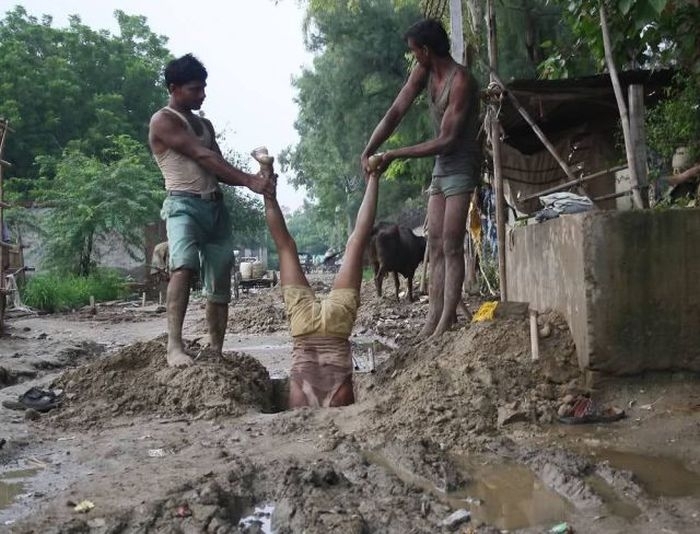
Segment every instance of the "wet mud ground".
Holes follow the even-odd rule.
[[[0,400],[13,399],[33,385],[63,389],[65,405],[34,420],[21,412],[0,408],[0,531],[13,533],[226,532],[326,533],[495,532],[544,532],[565,521],[576,532],[700,532],[700,382],[697,375],[678,373],[616,379],[587,390],[573,363],[573,346],[566,325],[554,313],[542,317],[541,362],[530,363],[527,323],[514,319],[466,326],[466,318],[441,340],[418,343],[414,338],[426,310],[425,302],[394,302],[392,289],[381,301],[366,286],[353,340],[357,404],[343,409],[282,411],[290,345],[278,289],[251,292],[232,304],[224,361],[211,360],[201,346],[206,338],[202,300],[192,298],[184,334],[198,359],[195,368],[178,372],[164,368],[165,315],[156,304],[114,303],[99,306],[96,316],[85,310],[63,315],[10,318],[7,335],[0,339]],[[628,417],[615,423],[571,426],[558,423],[555,415],[568,396],[590,394],[598,403],[623,407]],[[84,514],[74,511],[75,505],[87,500],[95,506]],[[318,292],[329,289],[324,279],[313,281]]]

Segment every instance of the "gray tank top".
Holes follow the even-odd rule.
[[[433,176],[444,176],[458,174],[467,174],[472,175],[481,162],[481,146],[477,139],[479,130],[479,93],[476,79],[469,72],[470,82],[470,89],[467,116],[458,137],[455,147],[452,152],[436,156],[433,172]],[[429,77],[427,86],[429,110],[436,137],[439,135],[441,124],[449,99],[453,79],[459,67],[455,67],[448,75],[442,90],[434,101],[431,90],[433,80]]]
[[[217,177],[203,168],[194,160],[168,147],[163,153],[154,155],[164,177],[166,190],[184,191],[194,193],[210,193],[219,190]],[[183,114],[170,107],[165,107],[164,110],[173,114],[181,119],[186,126],[197,138],[200,144],[208,149],[213,149],[213,138],[210,130],[200,118],[195,116],[200,123],[203,131],[201,135],[197,135],[187,119]]]

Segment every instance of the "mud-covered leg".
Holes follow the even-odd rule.
[[[168,286],[167,293],[167,298],[168,338],[166,359],[169,366],[174,367],[179,367],[191,365],[193,361],[191,357],[185,353],[182,338],[182,329],[189,299],[190,287],[190,283],[192,276],[192,271],[185,269],[179,269],[172,272]]]

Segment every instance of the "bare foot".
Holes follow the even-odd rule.
[[[452,316],[450,320],[444,321],[446,320],[441,320],[438,324],[433,332],[430,336],[429,339],[433,340],[438,338],[447,331],[454,325],[456,321],[456,317]]]
[[[419,333],[417,337],[418,340],[424,340],[430,337],[433,333],[436,327],[436,322],[434,321],[427,320],[425,324]]]
[[[184,352],[181,347],[169,347],[167,351],[166,358],[167,362],[170,367],[184,367],[192,365],[194,362],[192,358]]]

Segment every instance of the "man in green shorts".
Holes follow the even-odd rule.
[[[289,407],[294,408],[306,406],[319,407],[351,405],[354,401],[352,377],[353,372],[352,357],[349,339],[355,320],[360,301],[363,256],[374,224],[377,203],[379,174],[373,173],[368,176],[364,197],[357,216],[355,227],[347,242],[341,267],[335,278],[330,294],[324,300],[317,299],[307,280],[300,262],[295,241],[289,233],[277,200],[271,196],[265,196],[265,213],[268,226],[276,246],[280,263],[280,279],[293,342],[292,363],[290,375]]]
[[[437,20],[423,20],[410,27],[404,36],[416,64],[398,95],[372,134],[362,154],[361,166],[368,173],[368,159],[391,135],[419,94],[425,89],[435,132],[435,138],[419,144],[385,151],[378,172],[382,171],[395,159],[434,156],[435,162],[428,206],[428,237],[430,261],[429,310],[425,325],[420,333],[421,337],[439,336],[453,324],[461,297],[461,289],[464,278],[464,240],[469,202],[472,192],[478,184],[481,161],[480,145],[477,139],[479,127],[479,94],[476,81],[467,68],[454,61],[449,54],[449,40],[443,25]]]
[[[187,366],[193,363],[192,358],[185,353],[182,340],[182,328],[189,298],[190,281],[194,273],[201,271],[207,299],[206,310],[210,348],[221,354],[227,321],[230,298],[233,251],[230,220],[224,204],[219,182],[234,186],[244,186],[254,192],[266,195],[274,194],[274,183],[272,179],[244,172],[232,166],[223,158],[216,142],[214,129],[209,121],[192,112],[200,109],[205,97],[207,71],[197,59],[188,54],[168,63],[165,69],[165,80],[169,95],[168,105],[155,113],[151,119],[149,130],[149,144],[164,177],[167,194],[161,213],[166,222],[170,256],[169,260],[170,276],[167,292],[168,339],[167,361],[170,366]]]

